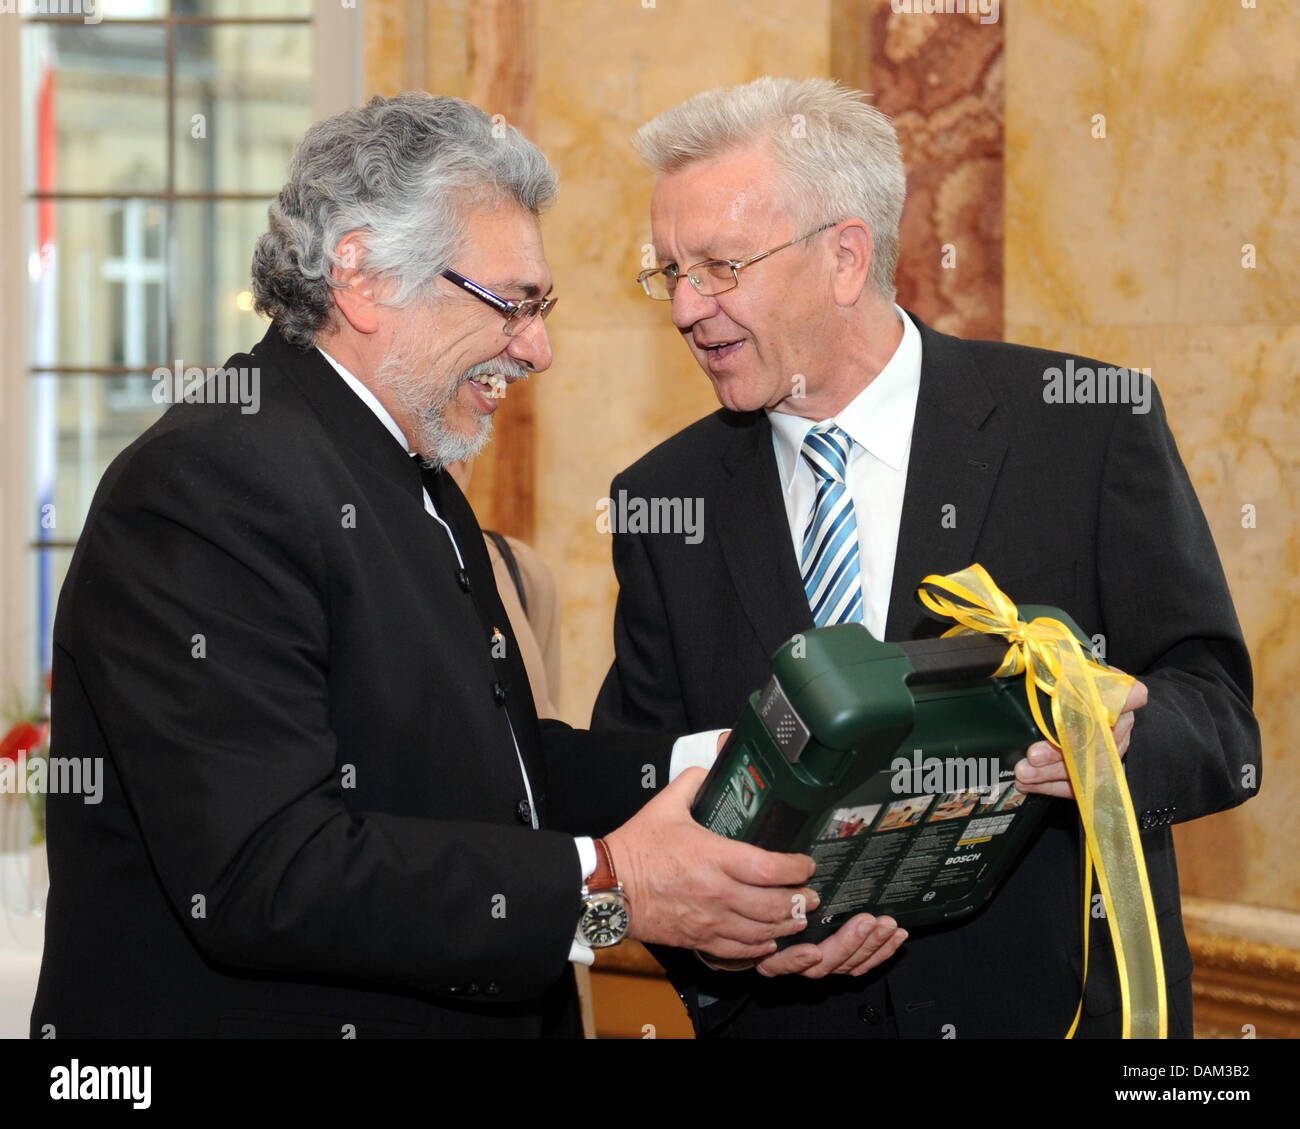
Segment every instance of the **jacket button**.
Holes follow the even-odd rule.
[[[463,591],[467,593],[470,591],[470,582],[468,574],[466,570],[462,568],[457,570],[456,578]]]
[[[516,811],[517,817],[522,824],[531,826],[532,820],[532,810],[530,802],[526,799],[521,799],[517,805]]]
[[[870,1025],[876,1025],[880,1023],[882,1019],[882,1015],[878,1009],[871,1005],[860,1005],[857,1009],[857,1013],[860,1020]]]
[[[494,700],[498,706],[504,706],[506,699],[506,688],[502,682],[498,681],[493,683],[492,691]]]

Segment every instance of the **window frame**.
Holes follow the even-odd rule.
[[[44,671],[38,669],[43,640],[37,638],[36,571],[37,550],[29,538],[34,522],[28,421],[30,417],[33,370],[29,364],[28,333],[32,316],[28,280],[28,250],[25,215],[33,195],[26,191],[24,120],[28,108],[23,102],[22,40],[27,18],[0,18],[0,93],[5,105],[20,107],[20,113],[0,115],[0,215],[10,220],[10,229],[24,232],[22,238],[0,241],[0,393],[5,407],[0,412],[0,527],[9,533],[0,546],[0,703],[16,695],[35,700],[44,684]],[[312,107],[314,121],[362,103],[365,93],[364,46],[364,0],[346,8],[339,0],[315,0],[311,17],[211,19],[212,23],[311,22],[313,46]],[[230,342],[230,351],[249,347],[253,342]],[[77,371],[110,375],[90,366]],[[187,199],[188,193],[176,193],[170,199]],[[54,539],[53,547],[74,544]]]

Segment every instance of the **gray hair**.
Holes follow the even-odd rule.
[[[432,284],[463,247],[465,206],[511,200],[537,215],[553,201],[558,187],[556,174],[540,151],[513,127],[461,99],[411,91],[391,98],[376,96],[367,103],[312,125],[295,151],[286,185],[269,209],[269,230],[259,239],[251,262],[255,308],[276,323],[285,339],[307,349],[332,317],[332,265],[363,267],[371,275],[397,283],[388,303],[397,307],[431,291]],[[345,264],[336,252],[340,239],[352,231],[363,231],[364,260]]]
[[[765,140],[777,165],[785,172],[787,206],[799,230],[854,217],[863,219],[873,234],[873,251],[868,283],[886,301],[893,301],[899,226],[907,188],[896,132],[889,118],[863,100],[869,96],[825,77],[800,80],[767,76],[743,85],[702,92],[647,122],[635,135],[633,144],[643,159],[660,174]]]

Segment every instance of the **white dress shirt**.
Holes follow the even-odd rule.
[[[921,340],[917,327],[898,305],[893,306],[904,327],[900,344],[880,372],[843,410],[829,420],[817,421],[779,411],[769,411],[774,450],[796,562],[801,559],[803,538],[815,506],[817,488],[814,473],[802,455],[803,442],[812,427],[833,421],[855,441],[847,463],[846,484],[853,500],[857,529],[863,603],[863,623],[875,638],[883,641],[889,604],[921,370]],[[674,767],[679,771],[690,763],[707,769],[714,761],[718,730],[679,739],[674,751]]]
[[[408,454],[415,454],[403,432],[373,392],[324,350],[316,347],[355,394],[365,403]],[[582,876],[584,880],[595,870],[597,863],[595,847],[590,837],[575,837],[575,844]],[[526,768],[507,714],[507,719],[530,808],[532,812],[532,826],[537,829],[537,810]],[[422,488],[424,508],[445,530],[462,569],[464,564],[456,539],[450,527],[438,513],[427,490]],[[590,947],[582,944],[575,939],[571,944],[569,960],[589,965],[594,963],[594,953]]]
[[[814,510],[817,488],[814,472],[802,456],[802,447],[809,430],[822,423],[834,423],[855,441],[847,465],[846,484],[853,501],[858,536],[864,625],[877,640],[884,640],[921,370],[921,343],[918,329],[899,307],[894,307],[903,324],[903,336],[893,355],[880,372],[845,408],[829,420],[817,421],[779,411],[769,412],[774,448],[796,560],[801,558],[804,535]]]

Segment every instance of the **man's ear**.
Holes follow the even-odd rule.
[[[856,304],[867,282],[874,249],[874,243],[871,231],[861,219],[854,219],[847,222],[837,233],[835,249],[836,266],[833,284],[833,296],[837,305],[844,307]]]
[[[355,331],[366,334],[375,333],[379,327],[379,304],[375,280],[364,271],[365,245],[363,231],[353,231],[344,236],[336,246],[336,255],[339,261],[332,265],[331,272],[335,285],[332,289],[334,300],[341,314]]]

